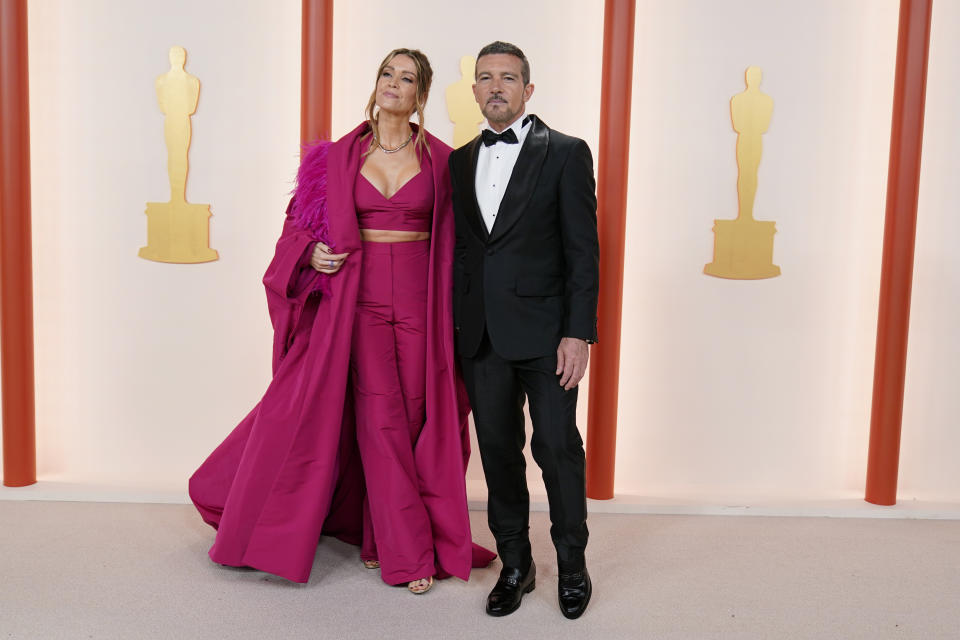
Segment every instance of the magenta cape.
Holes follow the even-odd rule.
[[[365,492],[355,433],[348,380],[350,347],[362,249],[353,199],[354,182],[361,163],[359,138],[369,129],[365,122],[335,143],[321,143],[306,153],[298,173],[298,182],[276,251],[263,279],[274,332],[273,379],[261,401],[190,478],[190,496],[205,521],[217,529],[216,540],[208,555],[217,563],[257,568],[301,583],[308,580],[321,532],[359,545],[362,537],[362,503]],[[472,544],[464,480],[469,451],[467,416],[469,409],[454,359],[452,311],[453,214],[447,161],[451,148],[425,132],[431,153],[435,197],[428,286],[426,420],[414,450],[422,497],[432,525],[438,573],[468,579],[471,566],[486,566],[496,555]],[[350,255],[339,272],[330,278],[309,267],[310,251],[317,240]]]

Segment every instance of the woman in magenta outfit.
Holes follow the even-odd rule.
[[[471,567],[487,566],[495,555],[471,543],[464,477],[469,450],[466,420],[468,409],[454,359],[451,308],[454,230],[447,160],[451,148],[424,131],[423,112],[433,75],[428,60],[419,50],[397,49],[384,58],[367,111],[368,120],[335,143],[318,143],[304,156],[282,234],[264,278],[274,330],[273,379],[261,401],[190,478],[190,495],[205,521],[218,530],[210,557],[220,564],[258,568],[298,582],[307,582],[321,533],[361,545],[361,558],[367,568],[380,568],[383,581],[423,594],[433,585],[433,576],[468,578]],[[416,111],[420,127],[408,121]]]

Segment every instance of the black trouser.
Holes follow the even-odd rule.
[[[577,388],[565,392],[556,373],[557,355],[518,361],[507,361],[494,352],[488,337],[484,336],[482,344],[473,358],[462,358],[464,378],[471,403],[488,491],[488,521],[504,566],[526,569],[531,561],[529,534],[529,496],[526,481],[526,463],[523,451],[525,440],[525,421],[522,409],[525,396],[528,400],[533,429],[531,448],[533,457],[541,469],[550,507],[551,533],[561,571],[576,571],[584,568],[584,551],[588,537],[585,486],[585,458],[582,440],[576,425]]]

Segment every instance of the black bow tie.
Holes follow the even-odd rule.
[[[512,128],[508,128],[499,134],[490,129],[484,129],[481,134],[484,145],[488,147],[494,145],[498,142],[502,142],[508,144],[518,144],[518,139],[516,134]]]

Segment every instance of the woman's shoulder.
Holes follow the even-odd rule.
[[[320,138],[301,144],[304,153],[303,158],[305,161],[310,156],[312,152],[323,153],[331,147],[339,147],[344,145],[348,145],[363,137],[369,130],[369,124],[364,120],[352,130],[335,140],[324,139]]]
[[[318,139],[301,145],[302,152],[301,167],[325,166],[327,157],[331,151],[354,144],[364,136],[369,129],[369,124],[365,120],[352,130],[335,140]]]
[[[339,145],[344,144],[350,144],[361,138],[370,131],[370,123],[365,120],[358,124],[355,128],[338,139],[335,144]]]

